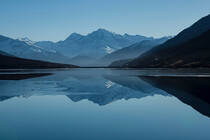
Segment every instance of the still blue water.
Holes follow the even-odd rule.
[[[28,77],[21,78],[18,80],[0,80],[0,140],[59,140],[63,139],[68,140],[117,140],[169,140],[206,140],[210,139],[210,109],[209,100],[196,95],[195,91],[204,91],[209,93],[208,88],[201,86],[197,86],[192,82],[194,79],[187,78],[183,79],[172,79],[164,79],[160,81],[146,77],[139,76],[141,72],[131,70],[89,69],[74,69],[63,71],[50,71],[52,75]],[[198,78],[194,81],[204,82],[208,84],[209,79]],[[49,71],[41,71],[41,73],[49,73]],[[189,88],[193,88],[192,92]],[[190,80],[190,83],[185,82]]]

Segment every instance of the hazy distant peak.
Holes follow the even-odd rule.
[[[101,28],[97,30],[92,32],[93,33],[91,33],[86,36],[89,37],[93,39],[97,39],[95,40],[99,39],[100,40],[106,38],[112,38],[115,34],[114,33],[104,29],[102,29]]]
[[[75,32],[71,34],[70,37],[74,37],[83,36],[80,34]]]
[[[169,39],[170,39],[174,37],[175,36],[165,36],[158,39],[164,38]]]
[[[112,33],[112,32],[102,28],[100,28],[97,30],[95,31],[97,32],[108,33],[106,32],[111,33]]]
[[[122,36],[126,37],[133,36],[142,36],[140,35],[131,35],[127,33],[126,33]]]
[[[70,40],[68,41],[72,40],[70,41],[74,40],[78,40],[84,37],[86,37],[94,39],[113,38],[111,37],[117,38],[121,38],[122,40],[122,38],[133,41],[134,37],[136,40],[140,40],[138,39],[144,40],[148,39],[150,40],[155,38],[151,37],[147,37],[140,35],[130,35],[127,33],[123,34],[123,35],[115,33],[115,32],[110,31],[103,28],[100,28],[86,35],[82,35],[77,33],[72,33],[69,37],[64,40],[65,41]],[[135,41],[137,42],[139,41]]]
[[[130,35],[126,33],[122,36],[128,36]]]
[[[99,28],[98,30],[91,32],[93,33],[87,34],[89,35],[102,34],[112,34],[114,33],[105,29]]]
[[[73,33],[64,41],[69,40],[77,40],[81,38],[82,37],[84,37],[80,34],[76,33]]]

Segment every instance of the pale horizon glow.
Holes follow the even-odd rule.
[[[6,36],[13,38],[27,37],[34,41],[57,41],[66,39],[70,34],[75,32],[80,34],[85,35],[101,28],[120,34],[142,35],[150,37],[158,37],[175,35],[201,18],[209,14],[210,14],[210,0],[178,0],[174,1],[162,0],[108,0],[44,0],[2,0],[0,6],[1,11],[0,14],[1,19],[0,34]]]

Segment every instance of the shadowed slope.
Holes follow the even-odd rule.
[[[165,43],[150,50],[131,62],[128,63],[124,65],[125,67],[152,68],[165,67],[170,68],[185,67],[183,68],[190,67],[210,67],[210,59],[209,55],[210,49],[210,15],[208,15],[197,22],[190,27],[184,30],[172,39],[169,40]]]
[[[56,68],[72,68],[77,67],[73,65],[61,64],[57,63],[53,63],[41,61],[32,60],[19,58],[5,55],[0,54],[0,69],[39,69]]]

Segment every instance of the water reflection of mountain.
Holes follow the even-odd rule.
[[[138,91],[142,93],[153,95],[158,93],[164,95],[169,95],[156,88],[155,88],[146,82],[140,79],[139,77],[135,76],[116,76],[106,75],[102,77],[104,77],[104,78],[109,80],[120,85],[124,87],[126,87],[133,90]]]
[[[149,83],[153,86],[157,88],[161,89],[176,97],[183,102],[189,105],[201,113],[209,117],[210,117],[210,78],[204,78],[206,77],[201,78],[195,77],[141,77],[139,78]]]
[[[92,78],[86,81],[87,80],[82,80],[76,81],[80,83],[75,84],[77,83],[76,82],[67,84],[69,87],[64,91],[72,94],[67,95],[72,101],[77,102],[86,99],[95,103],[99,105],[105,105],[118,100],[124,99],[126,100],[134,98],[139,99],[148,96],[154,96],[152,95],[157,94],[168,95],[162,92],[154,92],[158,90],[159,89],[155,89],[148,84],[141,80],[137,77],[127,77],[123,78],[118,76],[103,76],[107,78],[99,77]],[[132,89],[131,87],[130,89],[129,85],[133,85]],[[117,82],[120,81],[119,83]]]
[[[0,96],[0,101],[2,101],[10,99],[14,97],[14,96],[9,97],[7,96]]]
[[[112,74],[112,71],[102,70],[86,70],[84,71],[79,69],[77,70],[66,71],[56,72],[55,74],[48,76],[23,80],[19,81],[13,80],[0,81],[0,88],[1,94],[0,92],[1,97],[6,97],[22,96],[27,97],[35,95],[65,95],[73,101],[76,102],[86,99],[95,103],[99,105],[105,105],[115,101],[123,99],[127,100],[130,99],[135,98],[139,99],[148,96],[152,96],[155,94],[160,94],[165,95],[165,93],[155,92],[159,89],[155,89],[151,86],[145,82],[134,76],[132,77],[125,76],[123,77],[118,75]]]
[[[52,75],[47,75],[40,77],[31,77],[31,79],[27,78],[23,80],[0,80],[0,101],[6,100],[15,97],[19,96],[28,97],[35,95],[65,95],[73,101],[76,102],[83,100],[88,100],[96,104],[101,105],[105,105],[111,103],[115,101],[124,99],[126,100],[135,98],[140,99],[144,97],[151,96],[157,94],[165,96],[173,95],[179,99],[183,102],[191,106],[198,111],[205,115],[210,117],[210,78],[193,78],[160,77],[138,77],[134,75],[130,75],[133,71],[126,70],[124,74],[123,71],[113,70],[90,70],[74,69],[76,70],[62,71],[57,71]]]

